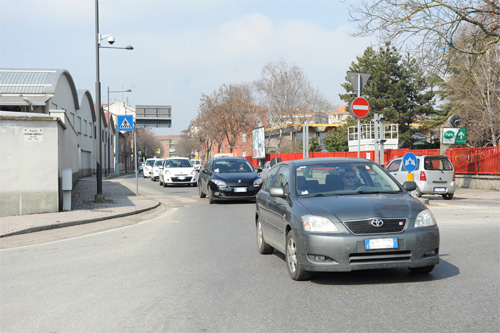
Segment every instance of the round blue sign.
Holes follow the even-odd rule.
[[[403,157],[403,164],[406,170],[410,172],[414,171],[416,168],[417,164],[417,160],[415,154],[408,152]]]

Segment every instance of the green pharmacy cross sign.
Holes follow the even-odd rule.
[[[466,135],[467,133],[465,128],[443,128],[443,134],[442,143],[445,144],[466,144]]]

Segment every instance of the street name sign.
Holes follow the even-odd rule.
[[[118,131],[133,131],[134,129],[133,115],[126,115],[124,116],[117,116],[117,119]]]
[[[443,134],[442,143],[445,144],[466,144],[466,137],[467,135],[466,128],[443,128]]]
[[[403,157],[403,165],[407,171],[412,172],[416,169],[417,160],[415,154],[408,152]]]
[[[369,110],[369,104],[367,100],[363,97],[358,97],[352,101],[349,110],[351,114],[352,115],[362,119],[364,117],[368,114]]]

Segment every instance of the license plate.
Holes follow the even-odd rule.
[[[241,188],[234,188],[234,192],[247,192],[247,188],[243,187]]]
[[[441,193],[446,193],[447,189],[445,188],[439,187],[435,187],[434,190],[434,192]]]
[[[369,239],[365,240],[365,249],[368,250],[379,249],[394,248],[398,248],[398,239],[396,238],[385,238],[381,239]]]
[[[184,180],[187,178],[182,176],[177,178],[180,180]]]

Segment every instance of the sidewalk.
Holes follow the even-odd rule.
[[[132,190],[125,186],[120,182],[120,178],[103,179],[102,188],[102,192],[106,202],[94,202],[94,198],[97,192],[97,182],[95,176],[88,176],[80,179],[74,187],[72,194],[71,211],[38,214],[24,215],[0,217],[0,237],[4,237],[19,234],[69,226],[99,221],[135,214],[158,207],[161,204],[157,201],[141,195],[136,195]]]
[[[14,216],[0,217],[0,237],[5,237],[20,234],[100,221],[140,213],[158,207],[161,203],[145,196],[137,195],[121,181],[120,177],[103,180],[102,191],[106,201],[102,203],[93,202],[97,189],[96,176],[80,178],[72,192],[72,211]],[[444,201],[438,196],[423,196],[424,199],[430,199],[430,204],[441,203],[449,203],[460,200],[500,201],[500,192],[492,190],[483,190],[463,188],[457,188],[454,198],[450,201]]]

